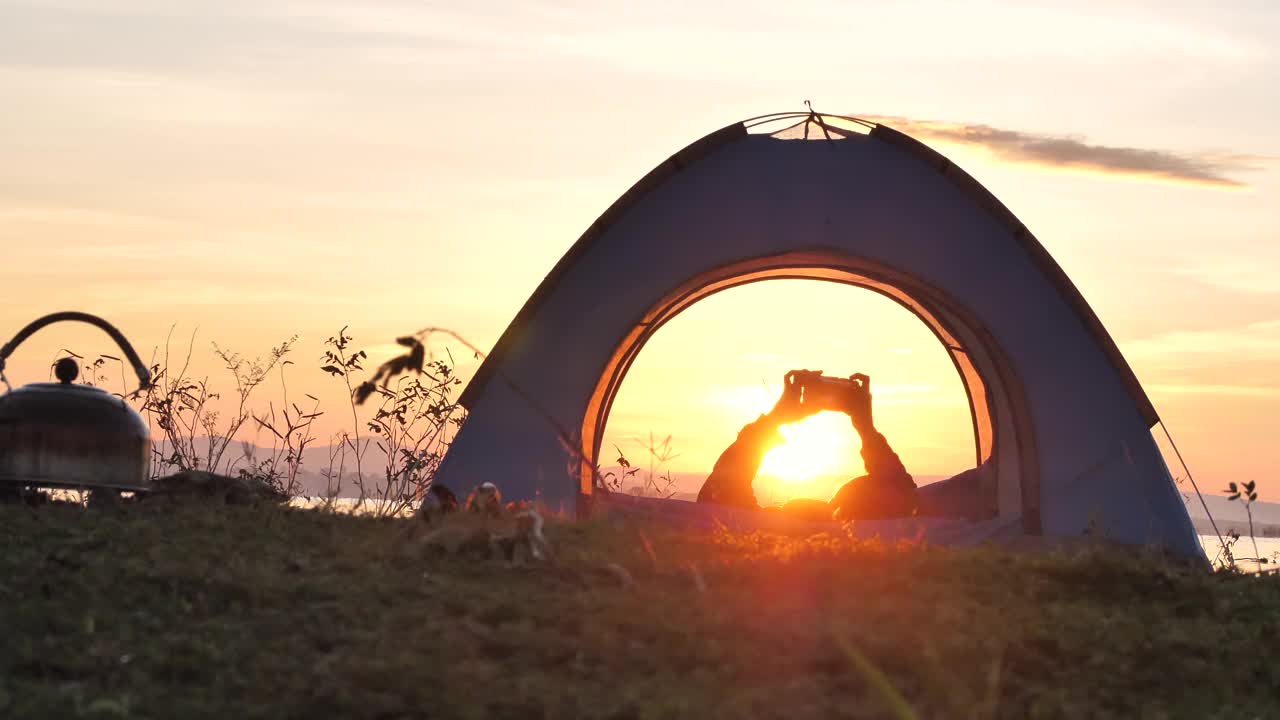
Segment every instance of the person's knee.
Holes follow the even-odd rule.
[[[916,491],[914,487],[876,487],[867,475],[856,479],[845,485],[832,500],[831,505],[834,509],[833,516],[840,521],[882,519],[908,517],[916,513]]]

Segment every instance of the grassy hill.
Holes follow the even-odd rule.
[[[504,561],[441,553],[410,537],[411,520],[382,520],[276,508],[214,508],[142,504],[117,510],[0,506],[0,711],[5,718],[124,717],[612,718],[1051,717],[1268,717],[1280,715],[1280,667],[1273,661],[1280,633],[1280,577],[1245,577],[1170,566],[1130,551],[1096,548],[1073,554],[1029,554],[884,544],[831,536],[695,535],[620,522],[550,523],[547,534],[557,549],[558,564],[509,566]]]

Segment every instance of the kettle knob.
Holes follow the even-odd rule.
[[[71,384],[76,380],[79,374],[79,366],[75,359],[69,357],[65,357],[60,359],[55,363],[54,372],[56,378],[63,384]]]

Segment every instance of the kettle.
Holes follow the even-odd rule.
[[[41,328],[59,321],[82,321],[102,329],[116,342],[140,379],[139,393],[149,388],[150,373],[127,340],[115,327],[98,317],[80,312],[62,312],[48,315],[29,324],[0,349],[0,380],[8,391],[0,396],[0,491],[6,486],[97,488],[143,491],[150,487],[151,441],[148,424],[125,400],[96,387],[75,383],[80,368],[73,358],[62,358],[55,364],[55,374],[59,382],[34,383],[13,389],[4,375],[5,362],[18,345]]]

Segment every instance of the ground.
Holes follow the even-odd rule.
[[[1193,717],[1280,717],[1280,665],[1275,661],[1280,625],[1280,578],[1232,575],[1166,565],[1140,553],[1104,548],[1055,555],[897,545],[828,536],[806,538],[690,533],[614,520],[548,525],[559,563],[550,568],[438,553],[408,537],[413,520],[379,520],[280,507],[140,506],[117,508],[0,506],[0,717],[282,718],[286,717],[467,718]]]

